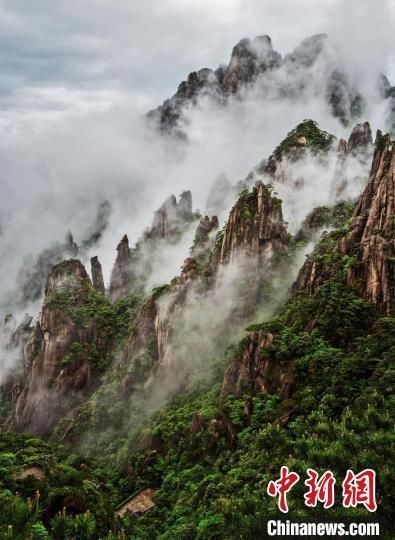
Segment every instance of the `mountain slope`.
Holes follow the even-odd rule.
[[[178,203],[173,196],[158,211],[151,227],[133,249],[122,239],[114,269],[110,297],[103,292],[100,262],[92,260],[93,284],[81,262],[72,258],[54,267],[48,277],[41,316],[25,347],[26,376],[11,388],[15,407],[8,426],[49,437],[55,454],[46,465],[49,484],[32,484],[44,492],[42,522],[37,507],[31,520],[38,528],[92,531],[91,537],[113,537],[110,528],[121,538],[257,538],[266,530],[266,520],[276,514],[275,501],[264,494],[268,481],[277,477],[282,464],[304,476],[308,466],[323,472],[330,468],[340,482],[347,469],[374,468],[378,475],[379,517],[387,518],[395,501],[392,484],[394,457],[392,433],[394,396],[395,321],[393,317],[394,282],[394,145],[389,136],[377,135],[369,180],[359,201],[344,201],[309,212],[295,235],[290,235],[283,217],[283,203],[270,184],[271,180],[300,197],[310,177],[300,177],[296,186],[287,171],[313,159],[326,166],[334,148],[335,138],[321,130],[309,119],[292,130],[274,153],[248,175],[221,231],[216,216],[200,218],[192,212],[191,195],[184,194]],[[146,246],[154,252],[159,243],[172,244],[190,226],[197,228],[193,245],[178,277],[146,294],[144,288],[151,261],[144,256]],[[347,143],[339,143],[337,174],[349,182],[354,182],[345,165],[348,159],[368,159],[371,151],[371,128],[365,124],[354,129]],[[143,517],[130,516],[120,521],[111,515],[115,505],[145,485],[156,491],[155,506]],[[26,444],[40,447],[40,441],[8,433],[3,439],[3,448],[10,456],[9,472],[28,464],[19,448]],[[312,516],[304,506],[301,484],[290,495],[291,516]],[[20,484],[3,472],[1,490],[5,509],[16,504],[10,495]],[[323,515],[334,520],[345,515],[339,502]],[[50,448],[31,451],[31,464],[39,465]],[[22,482],[21,513],[32,490],[28,480]],[[303,255],[326,227],[308,259],[302,264]],[[368,513],[359,507],[346,513],[356,519]],[[110,499],[105,504],[97,489],[104,483]],[[5,532],[13,520],[10,511],[0,524]],[[65,470],[58,463],[66,451],[71,456]],[[8,325],[9,347],[18,341]],[[31,529],[26,517],[20,535]],[[95,525],[86,514],[91,507]],[[74,522],[70,515],[86,516]],[[250,55],[243,65],[248,72]],[[63,504],[68,512],[57,514]],[[92,488],[94,497],[84,494]],[[279,60],[270,53],[270,62]],[[310,62],[303,51],[303,62]]]

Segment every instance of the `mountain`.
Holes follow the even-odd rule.
[[[37,322],[28,316],[18,325],[14,316],[8,313],[1,334],[1,354],[14,365],[0,391],[0,417],[3,424],[0,443],[0,535],[10,538],[261,538],[268,520],[278,516],[276,501],[265,493],[269,481],[277,478],[282,465],[304,477],[308,468],[335,473],[337,489],[348,470],[376,470],[378,512],[383,534],[392,526],[394,455],[391,431],[393,424],[395,336],[394,300],[395,296],[395,146],[391,136],[378,131],[374,143],[369,122],[359,122],[340,139],[325,131],[311,118],[290,127],[274,150],[254,165],[243,180],[233,185],[224,175],[217,179],[206,202],[207,216],[193,210],[192,191],[169,196],[154,214],[152,222],[133,245],[127,234],[114,240],[114,262],[107,288],[100,259],[92,254],[110,220],[110,202],[100,207],[91,235],[78,247],[71,236],[26,264],[17,278],[23,306],[44,296]],[[364,100],[334,60],[327,36],[320,35],[306,40],[285,58],[275,52],[267,35],[236,44],[228,66],[192,73],[173,97],[148,116],[162,132],[174,134],[182,145],[183,112],[205,94],[221,107],[251,91],[269,92],[281,72],[289,83],[277,90],[296,101],[306,89],[323,92],[330,110],[346,126],[364,111]],[[343,509],[339,489],[334,507],[314,509],[314,518],[335,521],[347,517],[357,521],[370,515],[364,507]],[[191,239],[179,272],[168,282],[155,283],[165,255],[181,249]],[[302,481],[289,493],[290,517],[309,518],[312,511],[304,505]],[[136,500],[144,502],[144,493],[150,493],[149,511],[128,515],[125,509]],[[320,66],[325,72],[325,87],[315,88],[310,75]],[[393,98],[392,88],[381,81],[388,100]],[[224,223],[217,217],[226,209],[228,213]]]
[[[289,98],[295,101],[323,96],[333,116],[339,119],[345,127],[362,117],[366,108],[366,98],[354,83],[352,75],[346,71],[334,45],[326,34],[318,34],[302,41],[292,53],[287,54],[283,57],[273,49],[271,37],[264,35],[250,39],[243,39],[234,47],[228,64],[219,66],[216,70],[205,68],[190,73],[185,81],[180,84],[176,93],[159,107],[148,114],[149,121],[163,132],[172,133],[181,139],[186,137],[182,127],[187,121],[184,112],[190,107],[196,106],[200,98],[207,97],[214,100],[218,106],[224,106],[232,99],[244,99],[248,92],[254,92],[254,96],[262,101],[265,99],[274,100],[282,98]],[[389,104],[391,118],[390,123],[394,123],[395,88],[391,86],[387,78],[383,74],[377,82],[377,91]]]

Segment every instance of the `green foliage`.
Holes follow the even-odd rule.
[[[1,465],[0,470],[0,538],[11,538],[16,540],[75,539],[90,539],[97,538],[96,532],[104,535],[113,525],[113,504],[117,500],[115,491],[110,485],[108,471],[94,467],[87,461],[62,453],[51,445],[37,438],[19,434],[8,432],[0,434]],[[38,479],[31,476],[20,477],[21,473],[32,464],[41,464],[46,472],[44,478]]]
[[[395,318],[381,316],[372,305],[346,286],[345,276],[349,269],[360,264],[359,253],[344,257],[337,248],[339,240],[347,233],[353,204],[342,203],[333,209],[321,208],[315,217],[317,226],[333,225],[336,229],[323,235],[312,256],[324,277],[313,295],[296,291],[275,319],[250,326],[248,332],[262,331],[272,333],[272,342],[259,352],[266,363],[293,369],[294,383],[291,395],[286,400],[275,390],[256,394],[248,388],[242,396],[221,396],[222,381],[228,362],[226,355],[217,360],[212,370],[154,414],[147,407],[146,386],[154,361],[154,334],[129,363],[118,362],[104,374],[98,387],[72,416],[59,422],[50,445],[35,438],[9,433],[0,435],[0,536],[6,538],[107,539],[260,539],[266,530],[266,521],[276,516],[276,502],[265,494],[268,481],[278,477],[281,466],[286,465],[305,479],[307,468],[332,471],[340,484],[348,469],[358,471],[368,467],[377,471],[378,517],[389,517],[395,504],[393,485],[395,457],[393,423],[395,404]],[[111,344],[122,343],[141,305],[141,296],[131,296],[112,305],[101,295],[85,286],[78,291],[57,291],[47,302],[55,309],[61,309],[80,326],[95,325]],[[113,511],[116,504],[145,485],[156,489],[155,507],[143,516],[114,520]],[[326,149],[334,139],[307,120],[290,134],[287,144],[293,146],[301,135],[306,137],[308,146],[318,151]],[[107,362],[106,353],[95,343],[86,348],[75,342],[63,359],[64,367],[69,370],[79,355],[87,354],[91,364],[103,370]],[[318,508],[313,515],[334,521],[344,517],[367,517],[364,508],[344,510],[341,506],[341,493],[337,490],[337,503],[329,511]],[[289,495],[290,517],[311,518],[311,510],[306,509],[303,499],[304,487],[301,481]],[[31,478],[16,480],[27,464],[39,463],[44,467],[46,474],[44,481]],[[248,221],[254,220],[253,195],[246,189],[239,197],[243,216]],[[230,353],[232,359],[238,359],[254,345],[249,334]],[[168,293],[171,284],[153,290],[155,297]],[[60,446],[65,434],[73,445],[73,452]],[[223,244],[222,230],[216,237],[216,245]],[[208,267],[206,258],[201,268]]]
[[[165,294],[171,290],[171,286],[170,284],[166,284],[161,286],[160,286],[153,289],[152,291],[152,295],[154,298],[158,298]]]
[[[92,288],[88,281],[79,284],[77,288],[70,287],[58,288],[49,295],[44,306],[59,311],[68,316],[79,328],[95,328],[100,338],[84,345],[78,342],[73,343],[61,361],[61,367],[70,369],[83,358],[87,358],[92,370],[97,373],[101,373],[111,365],[114,348],[122,346],[126,338],[143,302],[143,296],[139,294],[133,294],[119,300],[114,305],[106,297]]]
[[[273,154],[277,160],[280,160],[283,155],[289,152],[290,149],[299,146],[299,139],[304,136],[306,140],[306,146],[314,152],[326,151],[331,147],[335,140],[334,136],[320,129],[317,123],[312,120],[305,120],[287,134],[286,138],[278,145]]]

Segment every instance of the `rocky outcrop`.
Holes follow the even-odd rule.
[[[95,256],[91,258],[91,265],[92,283],[94,288],[99,292],[103,294],[105,293],[105,289],[103,276],[102,267],[99,260],[97,256]]]
[[[292,288],[293,291],[302,290],[311,296],[315,294],[319,286],[333,274],[333,270],[332,266],[317,260],[314,253],[308,257],[302,267]]]
[[[335,137],[320,128],[316,122],[310,119],[306,119],[298,125],[291,131],[287,135],[276,148],[269,158],[261,163],[256,170],[259,175],[269,175],[272,180],[284,184],[289,182],[289,166],[292,170],[293,165],[298,161],[306,157],[307,153],[314,155],[324,156],[331,150],[335,141]],[[303,179],[295,181],[295,187],[298,187],[298,183],[303,182]]]
[[[25,314],[21,322],[17,325],[14,316],[11,314],[7,314],[5,317],[2,331],[3,337],[2,341],[6,344],[6,348],[13,350],[23,347],[26,340],[28,336],[31,332],[31,325],[33,317],[27,314]]]
[[[129,242],[128,237],[126,233],[117,247],[117,257],[112,271],[109,290],[110,298],[115,301],[129,293],[131,288],[134,275],[131,266],[131,251],[129,247]]]
[[[210,294],[205,288],[204,295],[211,294],[214,304],[216,300],[216,281],[221,279],[220,269],[232,263],[243,265],[245,277],[249,284],[248,292],[244,292],[250,312],[257,300],[257,286],[268,277],[268,273],[274,266],[276,257],[288,252],[288,235],[282,218],[281,201],[272,196],[269,189],[260,182],[251,191],[245,190],[232,210],[222,236],[216,243],[211,254],[211,271]],[[182,313],[187,295],[192,292],[199,281],[199,265],[195,257],[188,257],[185,261],[180,275],[172,285],[159,289],[144,306],[132,330],[124,352],[123,365],[149,348],[153,368],[163,374],[165,370],[171,370],[173,365],[173,357],[170,345],[177,326],[177,317]],[[204,240],[218,225],[217,218],[206,218],[199,224],[197,237]],[[176,379],[176,373],[172,373],[172,377]]]
[[[180,232],[180,228],[188,221],[193,220],[192,203],[192,196],[190,191],[184,191],[181,195],[178,203],[174,195],[168,198],[165,202],[155,213],[151,229],[147,234],[150,238],[170,240],[174,238],[174,236]]]
[[[283,399],[288,399],[292,391],[295,377],[293,367],[293,362],[289,360],[286,364],[271,360],[270,354],[265,350],[268,346],[272,345],[274,337],[271,333],[265,330],[257,330],[249,333],[243,342],[242,350],[238,354],[236,359],[231,363],[226,372],[223,380],[222,395],[233,394],[240,396],[245,393],[254,392],[268,392],[273,393],[280,392]]]
[[[97,244],[102,237],[109,224],[112,207],[109,201],[105,200],[99,204],[95,220],[89,228],[86,234],[86,238],[82,242],[81,246],[83,251],[85,251]]]
[[[379,130],[377,134],[370,178],[355,211],[349,235],[341,242],[340,249],[343,254],[350,256],[358,255],[360,264],[348,269],[347,276],[348,285],[359,292],[363,297],[373,302],[381,312],[390,315],[394,313],[395,293],[395,224],[394,220],[395,212],[395,146],[388,135],[383,136]]]
[[[225,91],[229,93],[236,93],[241,87],[254,81],[260,75],[271,69],[280,65],[282,60],[281,55],[273,50],[271,39],[268,35],[255,37],[253,40],[247,39],[241,40],[233,49],[230,61],[223,78],[222,85]]]
[[[175,196],[171,195],[155,213],[151,227],[146,230],[133,248],[129,248],[129,241],[126,234],[117,247],[117,257],[111,275],[109,291],[111,300],[115,301],[129,294],[142,291],[155,263],[156,250],[165,249],[167,245],[174,245],[180,240],[187,228],[200,216],[192,211],[192,196],[190,191],[185,191],[180,195],[178,203]]]
[[[352,131],[348,140],[347,147],[347,152],[352,155],[365,154],[373,147],[373,142],[372,133],[369,122],[365,122],[362,124],[357,124]]]
[[[48,277],[46,288],[46,298],[38,322],[25,347],[24,353],[26,374],[26,381],[15,406],[14,422],[16,430],[42,435],[49,433],[58,420],[81,399],[90,383],[89,349],[92,344],[97,345],[102,340],[94,322],[83,324],[77,322],[65,306],[65,297],[70,300],[72,309],[76,309],[83,300],[83,290],[92,285],[83,265],[77,260],[69,260],[55,267]]]
[[[364,123],[356,125],[352,131],[348,140],[340,139],[338,146],[338,152],[337,161],[335,169],[335,177],[332,189],[332,199],[336,200],[340,200],[349,183],[355,184],[358,180],[356,173],[360,167],[354,165],[359,162],[363,167],[363,169],[368,168],[368,164],[371,159],[373,150],[373,144],[371,128],[369,122]]]
[[[282,214],[281,200],[272,195],[269,188],[261,182],[257,182],[251,193],[247,190],[242,192],[237,202],[230,212],[229,218],[223,232],[217,239],[212,255],[211,266],[213,272],[217,272],[219,267],[236,260],[247,259],[249,268],[268,268],[276,255],[288,253],[288,236]]]
[[[16,277],[17,284],[15,301],[17,305],[21,307],[26,305],[27,303],[36,301],[40,299],[44,292],[45,282],[52,267],[67,258],[78,256],[79,249],[73,238],[72,233],[68,231],[64,243],[56,243],[49,248],[44,250],[35,258],[32,255],[25,257],[23,264]]]
[[[153,372],[161,368],[167,368],[171,366],[172,362],[171,354],[169,350],[169,344],[175,330],[174,325],[175,318],[184,306],[186,296],[198,278],[198,267],[195,259],[190,257],[184,261],[181,273],[172,286],[165,286],[156,290],[143,306],[132,328],[123,353],[122,366],[126,364],[139,355],[148,353]]]
[[[122,365],[124,365],[130,360],[145,349],[149,349],[150,356],[153,364],[157,363],[158,359],[158,343],[156,337],[156,327],[155,323],[158,312],[157,298],[153,296],[148,299],[142,307],[130,333],[123,354]]]
[[[41,251],[37,256],[29,255],[24,258],[22,266],[17,274],[16,282],[13,305],[22,310],[28,304],[42,299],[44,294],[45,281],[52,268],[63,261],[71,258],[80,257],[82,260],[86,255],[88,250],[96,244],[101,238],[108,225],[111,211],[111,204],[107,201],[103,201],[98,207],[96,216],[93,222],[86,231],[85,237],[79,245],[75,242],[71,231],[67,232],[64,242],[56,242],[48,248]]]
[[[207,215],[201,219],[197,228],[192,248],[192,253],[198,252],[206,246],[208,241],[211,234],[219,228],[219,222],[217,216],[212,216],[211,220]]]
[[[395,207],[395,155],[394,144],[388,135],[383,136],[379,130],[376,139],[373,160],[369,180],[355,210],[349,232],[345,237],[338,241],[333,249],[334,253],[349,257],[352,263],[348,265],[346,276],[346,284],[363,297],[375,304],[379,311],[387,315],[394,314],[395,290],[395,227],[394,223]],[[318,252],[312,254],[306,261],[300,272],[296,282],[294,288],[304,290],[311,295],[315,294],[319,286],[334,273],[336,269],[333,263],[320,259]]]
[[[48,276],[45,287],[45,294],[47,297],[56,290],[63,289],[67,289],[72,290],[80,286],[81,282],[90,280],[85,268],[79,260],[75,259],[71,259],[62,262],[54,267]]]

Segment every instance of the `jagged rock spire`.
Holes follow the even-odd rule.
[[[105,293],[105,289],[103,276],[102,267],[97,256],[95,256],[91,258],[91,265],[92,283],[94,288],[99,292],[103,294]]]
[[[178,204],[175,196],[171,195],[155,213],[150,233],[150,237],[162,238],[168,241],[179,228],[183,221],[188,220],[192,218],[192,195],[190,191],[185,191],[181,194]]]
[[[361,295],[375,303],[379,310],[388,315],[393,314],[395,305],[395,220],[395,146],[388,135],[383,136],[378,130],[376,139],[374,157],[369,181],[356,208],[351,226],[351,231],[347,238],[341,243],[341,251],[351,257],[358,248],[360,254],[361,264],[348,270],[347,279],[349,286],[357,290]]]
[[[201,219],[198,226],[196,230],[195,236],[192,249],[192,253],[194,253],[205,246],[209,238],[210,233],[211,233],[219,228],[219,222],[217,216],[212,216],[211,220],[207,215]]]
[[[282,214],[281,200],[273,196],[268,187],[259,181],[255,185],[252,192],[243,191],[236,204],[232,209],[224,231],[223,237],[214,250],[212,260],[213,269],[228,262],[237,257],[239,252],[243,251],[247,255],[257,256],[257,262],[269,261],[275,253],[286,253],[288,249],[288,237]]]
[[[364,123],[356,125],[352,131],[348,140],[347,147],[348,152],[354,155],[366,153],[366,152],[373,144],[372,132],[370,126],[369,122],[364,122]]]
[[[133,275],[131,267],[131,252],[129,246],[128,236],[125,234],[117,247],[117,256],[114,267],[112,271],[110,283],[110,296],[113,301],[115,301],[121,297],[126,296],[129,292]]]
[[[335,250],[353,259],[353,263],[349,267],[346,274],[346,283],[363,297],[375,304],[379,311],[387,315],[392,315],[394,311],[395,297],[395,227],[394,223],[395,207],[395,146],[388,135],[383,136],[378,130],[375,144],[375,148],[369,180],[355,210],[351,225],[349,234],[338,243]],[[319,286],[336,271],[332,264],[319,262],[313,254],[307,259],[298,276],[294,289],[302,289],[311,295],[315,294]]]
[[[255,37],[253,40],[247,39],[242,39],[233,49],[230,61],[224,76],[223,83],[226,90],[231,93],[235,93],[241,85],[251,82],[259,74],[280,64],[281,60],[281,55],[273,50],[271,39],[268,35]]]

